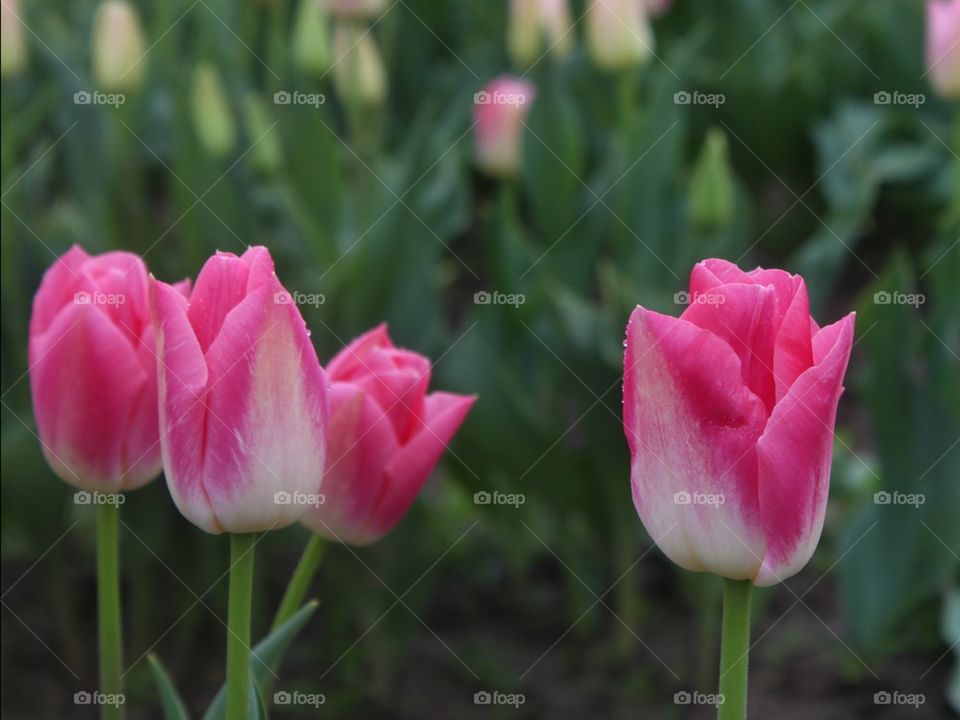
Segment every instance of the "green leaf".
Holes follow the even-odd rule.
[[[252,682],[258,687],[267,684],[268,677],[275,674],[289,645],[317,609],[318,601],[311,601],[305,605],[286,622],[252,648],[250,664]],[[226,703],[225,686],[221,687],[202,720],[221,720],[225,717]],[[251,700],[250,709],[252,719],[262,717],[257,702]]]
[[[189,720],[189,715],[184,704],[171,679],[157,656],[150,653],[147,658],[161,701],[165,720]]]

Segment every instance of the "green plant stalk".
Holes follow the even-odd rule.
[[[719,687],[719,692],[724,698],[723,703],[718,705],[718,720],[742,720],[746,719],[750,624],[750,609],[752,585],[748,580],[741,581],[726,579],[724,589]]]
[[[97,505],[97,565],[100,685],[100,693],[117,696],[122,693],[122,641],[120,615],[119,557],[118,538],[119,503],[107,502]],[[105,720],[118,720],[123,717],[122,704],[105,704],[101,705],[101,717]]]
[[[271,630],[275,630],[290,618],[303,604],[304,598],[315,575],[326,548],[326,542],[318,535],[312,533],[310,539],[307,543],[286,589],[273,621]]]
[[[226,720],[247,720],[250,676],[249,664],[252,584],[253,584],[255,533],[231,534],[231,561],[229,587],[227,650],[226,671],[227,693],[226,704]]]

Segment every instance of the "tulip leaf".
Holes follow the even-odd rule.
[[[165,720],[189,720],[189,715],[183,702],[170,677],[159,658],[151,653],[147,659],[159,694]]]
[[[317,601],[311,601],[305,605],[283,624],[252,648],[250,660],[251,680],[258,687],[265,685],[271,675],[275,675],[286,651],[293,640],[316,610],[318,605]],[[226,708],[226,696],[225,685],[221,687],[202,720],[224,720]],[[252,701],[250,705],[252,719],[261,716],[253,714],[262,712],[257,708],[258,701]],[[261,693],[256,692],[258,699]]]

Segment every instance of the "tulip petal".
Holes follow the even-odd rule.
[[[358,386],[351,383],[336,382],[331,384],[329,397],[330,413],[328,436],[328,461],[322,483],[323,504],[316,508],[310,508],[300,521],[315,532],[336,541],[355,544],[364,541],[364,526],[382,492],[386,476],[384,471],[390,460],[400,449],[390,422],[376,402]]]
[[[29,351],[31,367],[30,375],[33,404],[40,436],[48,462],[61,479],[83,489],[118,490],[121,477],[128,470],[123,452],[124,434],[117,431],[128,423],[132,400],[143,392],[148,376],[124,334],[110,321],[101,306],[71,303],[61,309],[45,332],[31,336]],[[153,475],[158,469],[154,458]]]
[[[745,284],[726,284],[692,294],[690,305],[681,318],[711,332],[729,345],[740,359],[743,381],[752,392],[763,400],[768,412],[772,411],[775,401],[775,387],[773,373],[775,335],[770,331],[776,310],[774,290],[761,285]]]
[[[811,328],[808,297],[805,284],[802,278],[797,277],[797,288],[784,314],[776,335],[773,362],[776,402],[780,401],[800,375],[813,365],[813,350],[811,338],[817,331]]]
[[[364,361],[368,354],[375,348],[391,348],[392,344],[389,338],[387,325],[383,323],[363,334],[352,341],[333,357],[327,365],[327,372],[332,380],[352,380],[355,372],[364,370]]]
[[[632,314],[627,330],[624,378],[624,426],[632,458],[631,481],[634,504],[649,533],[672,561],[687,569],[697,571],[707,569],[727,577],[743,579],[753,577],[764,554],[764,540],[758,526],[757,482],[754,444],[764,428],[766,413],[763,402],[743,384],[739,357],[724,340],[686,320],[662,315],[638,307]],[[680,504],[676,493],[723,495],[723,504]]]
[[[228,313],[206,356],[209,378],[203,482],[218,522],[228,532],[249,532],[267,527],[280,528],[299,519],[305,508],[297,504],[277,505],[273,499],[276,492],[315,494],[317,479],[323,476],[326,435],[326,379],[308,335],[305,324],[296,305],[275,300],[287,293],[273,275]]]
[[[819,540],[823,524],[828,492],[836,410],[843,389],[842,382],[852,347],[855,315],[851,314],[841,320],[820,330],[813,342],[815,364],[799,376],[779,403],[757,445],[760,515],[767,541],[767,548],[760,571],[754,581],[760,587],[780,582],[798,572],[809,560]]]
[[[174,502],[182,514],[197,526],[210,533],[224,532],[215,517],[203,483],[203,466],[207,409],[206,402],[208,372],[202,350],[188,318],[188,302],[182,293],[168,284],[152,280],[150,284],[158,361],[158,394],[160,435],[166,481]]]
[[[371,540],[381,536],[395,526],[408,510],[475,401],[476,396],[465,396],[442,392],[434,392],[425,399],[424,428],[392,458],[386,469],[386,478],[381,496],[373,509],[366,525],[367,536]]]
[[[34,299],[30,323],[30,335],[38,335],[46,331],[60,310],[74,299],[74,294],[82,281],[81,268],[91,258],[81,247],[74,245],[63,255],[57,259],[45,273]]]

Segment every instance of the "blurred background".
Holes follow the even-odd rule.
[[[179,0],[106,3],[2,0],[2,709],[9,718],[95,717],[95,708],[73,705],[73,694],[97,684],[93,513],[47,468],[34,431],[25,358],[30,302],[45,269],[75,242],[92,253],[121,248],[141,253],[157,278],[194,277],[208,254],[262,244],[272,251],[282,283],[312,299],[301,307],[323,362],[357,334],[385,319],[396,342],[436,360],[432,386],[481,398],[417,503],[393,534],[368,548],[330,547],[312,589],[321,607],[286,658],[278,689],[324,694],[324,705],[272,707],[276,717],[385,718],[694,718],[714,715],[695,695],[715,692],[721,587],[718,578],[681,571],[666,560],[645,533],[629,500],[629,458],[620,420],[623,327],[635,304],[679,315],[691,265],[706,256],[803,273],[821,325],[857,309],[857,336],[838,420],[830,501],[822,541],[809,567],[784,584],[755,592],[750,706],[755,718],[955,718],[960,700],[960,118],[925,60],[925,4],[917,0],[731,0],[721,3],[639,0],[612,23],[588,3],[531,3],[544,18],[504,1],[362,0]],[[228,542],[205,535],[177,513],[161,480],[127,496],[121,539],[128,718],[161,717],[145,654],[159,654],[197,717],[222,682]],[[478,90],[505,72],[521,78],[533,94],[510,108],[519,154],[492,163],[475,149]],[[265,538],[258,552],[253,635],[263,636],[308,533],[294,526]],[[477,692],[518,694],[517,706],[475,704]],[[482,504],[482,491],[515,495],[513,504]],[[899,493],[923,500],[887,503]]]

